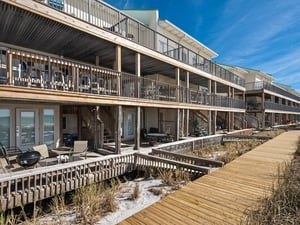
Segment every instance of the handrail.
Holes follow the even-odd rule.
[[[139,44],[178,60],[185,63],[193,66],[201,70],[223,79],[244,87],[245,83],[245,80],[237,75],[227,70],[213,62],[207,59],[181,44],[154,30],[135,19],[130,17],[129,16],[114,8],[106,3],[95,0],[90,0],[83,2],[81,1],[65,0],[58,4],[57,1],[49,0],[34,0],[47,5],[57,10],[61,11],[105,30],[124,37]],[[159,43],[164,43],[165,47],[159,50]]]
[[[189,163],[160,158],[155,156],[151,156],[138,153],[129,153],[122,155],[113,155],[86,159],[84,160],[49,166],[8,173],[0,175],[0,212],[4,212],[8,209],[20,206],[70,191],[74,190],[83,186],[94,183],[113,178],[138,169],[144,169],[148,167],[152,167],[166,169],[182,169],[188,172],[206,174],[210,172],[211,168],[203,166],[189,164]]]
[[[284,111],[293,112],[300,112],[300,107],[296,107],[282,104],[275,103],[266,101],[265,104],[265,109],[271,109]]]
[[[250,82],[245,84],[246,90],[257,90],[264,89],[280,94],[284,96],[289,97],[298,101],[300,101],[300,96],[287,91],[276,86],[270,83],[264,81],[261,81],[257,82]]]
[[[211,168],[206,166],[202,166],[190,164],[189,163],[181,162],[169,159],[157,157],[157,156],[148,155],[137,153],[134,154],[137,156],[136,165],[137,168],[150,167],[167,169],[171,169],[174,170],[183,168],[185,170],[189,172],[193,172],[195,173],[199,172],[202,173],[207,174],[211,172]]]
[[[216,94],[197,91],[187,87],[178,86],[174,83],[169,83],[145,77],[139,77],[133,74],[122,72],[118,72],[114,70],[77,61],[73,61],[68,59],[63,59],[53,56],[42,55],[10,48],[6,50],[8,54],[12,54],[12,60],[14,64],[10,75],[11,79],[7,79],[7,71],[5,71],[2,84],[40,89],[55,90],[67,92],[77,92],[96,95],[106,95],[135,98],[148,100],[176,102],[204,105],[209,105],[223,107],[245,109],[245,103],[239,99],[236,99]],[[4,64],[5,68],[8,66]]]
[[[163,158],[169,159],[182,162],[187,163],[194,165],[198,165],[210,167],[222,167],[224,164],[224,162],[216,160],[212,160],[210,159],[192,156],[187,155],[178,153],[175,153],[167,151],[160,149],[152,149],[152,155],[157,156]]]

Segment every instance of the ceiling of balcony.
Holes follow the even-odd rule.
[[[68,59],[80,61],[87,63],[95,64],[96,55],[99,56],[101,66],[109,68],[114,68],[114,63],[116,51],[115,49],[116,45],[113,43],[75,29],[47,18],[8,4],[0,1],[0,42],[48,53],[54,54]],[[160,73],[170,77],[175,78],[175,67],[171,65],[145,55],[141,55],[141,70],[143,75]],[[135,52],[129,49],[122,47],[122,71],[135,74]],[[207,87],[207,79],[196,74],[190,73],[190,81],[196,84],[200,84]],[[227,87],[218,83],[218,90],[221,92],[226,91]],[[180,79],[185,81],[185,72],[181,70]]]
[[[0,42],[6,43],[53,54],[67,58],[94,64],[96,55],[100,56],[100,65],[109,68],[113,68],[115,56],[115,44],[59,23],[20,8],[8,4],[0,1]],[[142,56],[142,74],[153,74],[159,72],[169,76],[174,76],[174,66],[167,64],[146,56]],[[122,47],[122,71],[131,73],[135,73],[135,53],[128,49]]]

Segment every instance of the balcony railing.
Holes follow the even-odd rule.
[[[131,98],[147,99],[153,101],[161,101],[186,103],[234,108],[245,108],[243,101],[211,93],[202,92],[175,85],[175,78],[173,84],[145,77],[139,77],[133,74],[122,72],[118,72],[114,70],[64,59],[26,52],[14,49],[7,49],[0,54],[0,58],[6,59],[1,61],[0,66],[0,76],[1,84],[58,91],[86,93],[96,95],[107,95]],[[11,74],[7,75],[8,64],[11,64]],[[12,57],[7,57],[8,53]],[[5,61],[10,58],[10,62]]]
[[[275,103],[269,102],[265,102],[265,109],[270,109],[283,111],[290,112],[296,112],[300,113],[300,107],[297,107],[291,106]]]
[[[270,83],[262,81],[258,82],[256,82],[246,83],[245,86],[246,90],[256,90],[265,89],[282,95],[296,100],[299,101],[300,101],[300,96],[294,94],[280,88]]]
[[[95,0],[43,0],[45,1],[38,0],[38,2],[42,2],[58,10],[80,19],[96,26],[124,37],[150,49],[154,50],[204,71],[218,77],[244,87],[245,83],[244,79],[238,76],[205,58],[188,48],[164,35],[159,33],[145,25],[103,2]]]

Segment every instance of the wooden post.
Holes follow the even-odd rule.
[[[212,124],[211,128],[212,130],[212,134],[215,135],[216,133],[216,125],[217,111],[211,111],[212,115]]]
[[[141,57],[140,53],[136,53],[135,58],[135,73],[137,77],[136,82],[136,89],[135,94],[137,98],[138,98],[142,97],[139,95],[141,95],[140,90],[141,87],[139,86],[141,85],[140,82],[141,67],[141,63],[140,61]]]
[[[136,116],[135,125],[136,129],[135,136],[135,144],[134,148],[135,150],[139,150],[140,148],[140,133],[141,129],[140,125],[141,119],[141,108],[142,107],[138,106],[136,108]],[[135,72],[137,77],[136,82],[136,89],[135,93],[137,98],[140,98],[140,81],[141,67],[141,63],[140,61],[141,57],[140,53],[136,53],[135,58]]]
[[[142,107],[138,106],[136,108],[136,119],[135,124],[136,128],[135,137],[135,143],[134,150],[139,150],[140,148],[140,129],[141,131],[140,124],[140,120],[141,108]]]
[[[12,53],[8,53],[8,61],[7,65],[8,63],[7,77],[7,81],[8,81],[10,85],[14,84],[13,68],[12,65]]]
[[[262,114],[261,123],[261,128],[263,128],[264,130],[265,126],[265,96],[264,91],[263,89],[262,96],[262,100],[261,104],[262,108],[261,110],[262,110],[261,116]]]
[[[189,73],[190,72],[186,71],[186,102],[189,103],[190,103],[190,99],[189,84],[189,76],[190,78]]]
[[[121,105],[117,105],[116,107],[115,118],[115,153],[117,154],[121,154],[121,132],[122,126],[121,128],[122,112],[122,107]]]
[[[212,125],[211,114],[211,110],[209,110],[208,113],[207,119],[208,123],[207,121],[208,125],[208,134],[211,135],[212,133]]]
[[[178,107],[177,111],[177,115],[176,126],[176,137],[175,138],[177,142],[179,139],[180,134],[179,136],[180,128],[180,110]]]
[[[186,136],[189,136],[189,122],[190,110],[188,109],[186,109]]]
[[[115,68],[113,68],[119,72],[119,75],[117,79],[117,92],[120,97],[121,93],[121,74],[122,70],[121,65],[121,46],[117,45],[119,46],[116,46],[116,51],[115,66],[114,64]]]
[[[180,69],[178,68],[175,69],[176,86],[176,101],[179,102],[180,98],[180,88],[179,90],[180,86]]]

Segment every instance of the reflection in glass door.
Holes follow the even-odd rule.
[[[23,109],[17,109],[17,118],[16,133],[17,145],[20,149],[25,150],[31,149],[34,145],[38,145],[39,136],[38,131],[38,115],[37,110]]]

